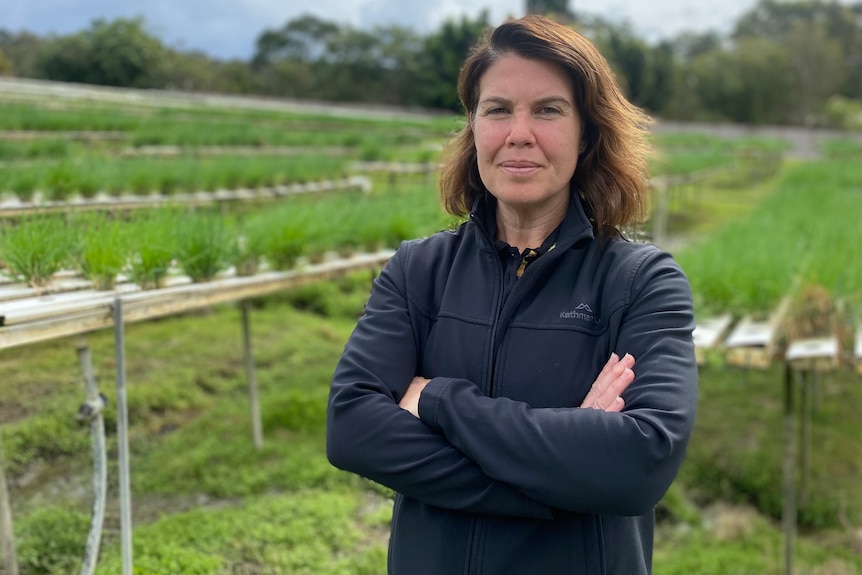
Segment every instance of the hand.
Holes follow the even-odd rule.
[[[634,357],[627,353],[621,360],[616,353],[612,353],[610,358],[593,384],[589,392],[580,407],[597,409],[609,412],[619,412],[624,408],[625,404],[621,396],[622,392],[631,384],[635,376],[632,368],[635,362]]]
[[[417,376],[413,378],[399,404],[401,408],[409,412],[416,417],[419,418],[419,399],[422,391],[431,380],[429,379]]]

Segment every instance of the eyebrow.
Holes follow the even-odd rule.
[[[569,108],[573,108],[573,104],[567,99],[561,96],[548,96],[550,97],[541,98],[533,103],[534,106],[542,106],[550,104],[562,104]],[[508,105],[511,104],[511,100],[503,97],[493,96],[484,99],[479,102],[479,105],[495,103],[498,104],[504,104]]]

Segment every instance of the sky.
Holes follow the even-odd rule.
[[[256,38],[265,30],[279,28],[289,21],[305,14],[311,14],[325,20],[358,28],[371,29],[376,25],[397,24],[411,28],[423,34],[436,30],[443,21],[463,15],[475,16],[484,8],[488,8],[492,24],[497,24],[510,15],[520,16],[525,6],[524,0],[266,0],[0,0],[0,29],[16,32],[25,30],[41,35],[74,33],[88,28],[94,19],[110,20],[143,16],[147,30],[168,46],[181,50],[197,50],[219,59],[248,59],[254,54]],[[570,0],[569,7],[579,14],[601,16],[617,23],[628,22],[637,35],[650,42],[673,36],[683,31],[702,32],[706,31],[727,32],[736,19],[754,6],[757,0],[724,0],[717,2],[698,0],[596,0],[589,2]]]

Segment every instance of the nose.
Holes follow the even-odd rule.
[[[533,128],[531,115],[517,112],[512,114],[508,133],[506,141],[507,146],[516,147],[531,145],[535,143],[535,136]]]

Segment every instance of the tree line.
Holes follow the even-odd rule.
[[[0,75],[140,88],[172,89],[390,105],[459,111],[455,88],[460,64],[481,35],[492,25],[488,13],[446,21],[426,35],[394,24],[365,30],[339,24],[308,14],[259,33],[254,54],[248,61],[214,59],[201,52],[172,50],[147,31],[144,19],[95,20],[88,29],[70,35],[41,37],[31,33],[0,30]],[[735,22],[730,33],[686,33],[652,44],[637,36],[629,25],[583,16],[569,9],[566,1],[526,0],[525,11],[551,13],[593,40],[610,62],[630,99],[659,118],[684,121],[725,121],[750,124],[811,125],[862,129],[862,0],[845,5],[835,0],[761,0]]]

